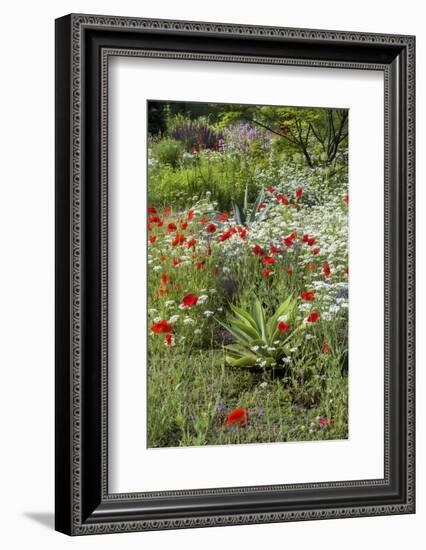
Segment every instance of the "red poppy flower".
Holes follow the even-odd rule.
[[[289,203],[288,199],[285,197],[283,197],[281,201],[283,205],[288,205]]]
[[[330,266],[327,261],[323,264],[322,271],[325,277],[329,277],[330,276],[331,270]]]
[[[214,223],[210,223],[210,224],[206,226],[206,231],[211,234],[216,232],[217,228],[217,227]]]
[[[192,147],[191,150],[192,153],[196,153],[197,149],[196,151],[196,147]]]
[[[273,246],[270,250],[270,254],[277,254],[281,252],[281,249],[277,247]]]
[[[176,266],[180,264],[181,262],[181,260],[179,259],[172,259],[172,264]]]
[[[265,250],[261,247],[259,245],[255,245],[252,249],[253,254],[257,256],[262,256],[265,254]]]
[[[324,341],[322,345],[322,346],[324,353],[329,353],[330,351],[330,349],[327,343]]]
[[[169,223],[167,227],[167,231],[170,232],[176,231],[177,227],[174,223]]]
[[[311,323],[313,323],[317,321],[319,317],[319,313],[317,311],[313,311],[307,318],[307,321]]]
[[[281,202],[283,197],[283,195],[281,194],[277,194],[276,196],[276,200],[279,202]]]
[[[302,242],[303,242],[307,243],[309,239],[309,236],[306,234],[304,234],[302,238]]]
[[[166,284],[168,282],[168,278],[167,274],[163,273],[161,277],[161,279],[162,283]]]
[[[309,262],[307,265],[308,270],[315,270],[317,266],[315,265],[317,264]]]
[[[186,230],[188,226],[188,223],[187,222],[183,222],[182,224],[181,222],[181,228],[182,230]]]
[[[188,242],[187,240],[186,247],[189,249],[195,246],[197,241],[195,240],[197,239],[191,238]]]
[[[349,202],[349,195],[346,195],[343,200],[344,200],[344,201],[348,206]]]
[[[207,218],[203,217],[205,218],[200,218],[199,221],[201,223],[207,223],[211,220],[208,218]]]
[[[157,223],[161,221],[159,217],[156,215],[154,215],[150,217],[148,221],[150,223]]]
[[[331,427],[334,425],[334,419],[332,418],[328,419],[325,417],[320,417],[319,420],[320,427],[324,429],[328,426]]]
[[[171,212],[171,208],[170,207],[166,207],[166,209],[164,211],[164,217],[168,217],[169,216]]]
[[[154,207],[148,207],[148,214],[156,214],[157,212],[156,208]]]
[[[286,270],[285,270],[288,274],[292,274],[293,273],[293,269],[291,268],[286,268]]]
[[[347,266],[345,269],[344,267],[344,272],[347,274],[349,274],[349,269]]]
[[[158,221],[157,225],[159,228],[163,226],[164,225],[164,221],[163,220],[159,220],[161,221]]]
[[[313,301],[315,298],[315,293],[311,291],[305,291],[300,294],[301,298],[306,301]]]
[[[300,207],[300,205],[298,203],[294,202],[293,205],[294,208],[299,209]]]
[[[199,270],[203,270],[205,266],[205,261],[204,261],[197,263],[196,267],[198,271]]]
[[[262,261],[264,263],[269,265],[273,265],[276,261],[273,257],[269,256],[265,256]]]
[[[155,243],[155,242],[157,238],[155,235],[153,237],[152,235],[149,239],[149,241],[151,244]]]
[[[220,221],[226,221],[228,218],[228,213],[225,212],[219,216],[218,219]]]
[[[262,273],[263,277],[268,277],[272,272],[272,271],[268,269],[264,269],[263,271],[262,269]]]
[[[266,205],[265,203],[260,203],[258,209],[261,210],[259,209],[263,209],[267,206]]]
[[[198,297],[196,295],[192,294],[187,294],[182,300],[182,305],[185,307],[190,307],[196,305],[198,301]]]
[[[307,240],[309,246],[312,246],[314,243],[315,245],[316,239],[315,237],[311,237],[313,238],[308,238],[308,242]]]
[[[205,148],[205,144],[204,143],[200,143],[199,145],[198,143],[199,148],[204,149]]]
[[[155,333],[159,334],[160,333],[168,333],[173,331],[173,327],[165,320],[162,320],[158,322],[151,326],[151,330]]]
[[[273,193],[275,190],[275,188],[271,186],[267,188],[267,190],[269,193]]]
[[[240,231],[239,236],[242,240],[245,240],[247,232],[246,228],[245,230]]]
[[[320,252],[320,249],[318,248],[316,248],[312,250],[313,254],[316,255]]]
[[[287,247],[291,247],[292,246],[294,241],[294,237],[291,235],[283,239],[283,242]]]
[[[175,247],[182,244],[186,241],[186,237],[182,234],[178,234],[178,232],[175,236],[175,238],[172,243],[172,246]]]
[[[299,187],[296,191],[296,196],[297,198],[301,198],[301,197],[303,193],[303,189]]]
[[[234,234],[236,230],[234,228],[230,228],[230,229],[221,235],[220,234],[219,241],[222,242],[228,239]]]
[[[289,328],[289,324],[283,321],[281,321],[277,326],[278,331],[281,332],[286,332]]]
[[[243,408],[238,408],[228,413],[226,420],[226,425],[230,425],[237,424],[240,426],[238,427],[243,427],[247,426],[248,422],[248,413],[247,409]]]

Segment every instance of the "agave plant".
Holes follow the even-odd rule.
[[[248,203],[248,188],[246,185],[245,189],[243,205],[239,204],[234,200],[232,200],[232,208],[233,206],[235,220],[238,225],[245,226],[250,226],[255,221],[263,221],[266,217],[271,205],[269,204],[259,212],[259,207],[262,203],[265,195],[263,188],[259,193],[253,205],[250,207]]]
[[[235,344],[225,346],[227,364],[234,367],[256,367],[285,368],[290,352],[290,348],[294,345],[294,341],[303,325],[293,326],[291,320],[295,318],[296,301],[290,295],[278,308],[270,318],[266,319],[265,311],[260,300],[256,297],[250,312],[236,306],[229,305],[234,315],[227,318],[227,323],[220,323],[234,336]]]

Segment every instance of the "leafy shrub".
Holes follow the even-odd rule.
[[[170,139],[166,138],[159,141],[155,146],[154,154],[159,163],[172,166],[174,167],[178,165],[180,156],[182,153],[182,147],[180,143],[174,139]]]

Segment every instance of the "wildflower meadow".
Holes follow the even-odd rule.
[[[348,438],[348,208],[348,110],[336,109],[149,101],[148,108],[148,283],[148,447],[167,447],[343,439]]]

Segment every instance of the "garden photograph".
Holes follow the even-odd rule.
[[[147,447],[154,448],[348,439],[348,341],[349,271],[348,248],[349,193],[348,188],[349,110],[338,108],[232,104],[149,100],[147,104],[147,214]]]

